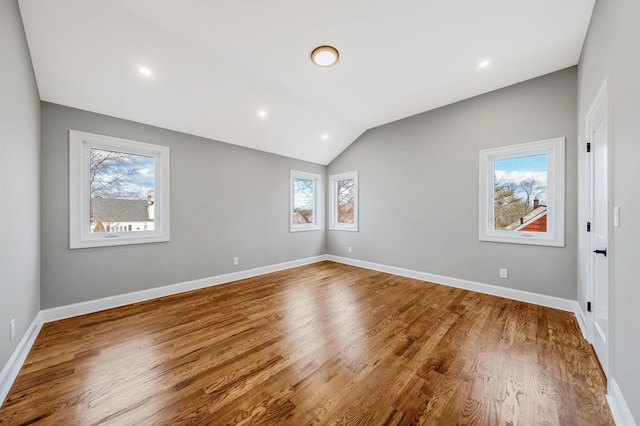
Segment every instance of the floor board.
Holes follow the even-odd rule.
[[[573,314],[501,298],[326,261],[227,284],[45,324],[0,411],[0,424],[129,425],[186,424],[239,425],[328,425],[613,425],[605,397],[606,383],[590,345],[582,337]]]

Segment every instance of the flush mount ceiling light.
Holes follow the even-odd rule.
[[[320,46],[314,49],[311,54],[311,59],[313,62],[315,64],[322,67],[328,67],[334,65],[338,61],[339,57],[339,53],[337,49],[331,46],[323,45],[325,46]]]
[[[478,64],[478,68],[485,68],[489,66],[490,64],[490,60],[486,59],[481,61]]]
[[[145,76],[150,76],[151,74],[151,70],[148,68],[143,66],[139,68],[140,73],[144,75]]]

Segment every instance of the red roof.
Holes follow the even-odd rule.
[[[543,215],[538,217],[527,224],[522,228],[518,229],[521,231],[538,232],[547,232],[547,217],[546,213]]]

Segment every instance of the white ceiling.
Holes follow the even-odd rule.
[[[577,64],[595,0],[263,0],[19,0],[41,99],[47,101],[326,165],[367,129]],[[334,45],[341,53],[339,62],[331,68],[319,68],[310,62],[310,51],[322,44]],[[153,70],[148,78],[138,71],[142,65]],[[482,70],[476,64],[487,58],[492,63]],[[267,111],[266,118],[257,117],[260,109]]]

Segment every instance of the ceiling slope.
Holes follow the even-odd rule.
[[[42,100],[148,124],[317,163],[328,164],[367,129],[574,65],[579,57],[595,0],[538,0],[534,2],[503,0],[416,1],[326,0],[229,1],[181,0],[19,0],[35,73]],[[320,68],[310,62],[310,51],[322,44],[334,45],[340,52],[340,60],[334,67]],[[152,71],[147,78],[138,71],[143,65]],[[484,69],[477,66],[483,59],[491,62]]]

